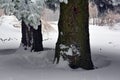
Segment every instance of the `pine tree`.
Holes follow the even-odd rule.
[[[58,25],[59,31],[59,35],[58,40],[56,44],[55,55],[54,62],[55,60],[58,64],[61,56],[62,56],[64,60],[68,60],[69,62],[69,66],[74,69],[81,67],[81,68],[88,69],[88,70],[93,69],[94,66],[93,65],[91,58],[90,46],[89,39],[89,31],[88,27],[89,29],[88,20],[89,16],[88,7],[88,0],[69,0],[68,4],[63,3],[60,4],[60,17]],[[69,55],[69,53],[67,52],[71,52],[72,54],[73,55]],[[67,3],[67,1],[65,2]]]
[[[4,9],[5,10],[5,14],[9,15],[13,14],[14,15],[20,20],[21,20],[22,26],[22,37],[21,46],[24,47],[25,50],[29,48],[30,48],[31,51],[35,51],[36,52],[41,51],[43,50],[42,39],[41,27],[42,27],[40,19],[42,10],[44,5],[44,0],[0,0],[1,7],[0,5],[0,7]]]

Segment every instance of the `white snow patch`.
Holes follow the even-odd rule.
[[[65,2],[63,3],[68,4],[68,0],[59,0],[61,2]]]
[[[67,53],[66,51],[67,56],[68,55],[72,55],[71,56],[73,55],[72,48],[69,48]]]
[[[16,48],[17,47],[18,49],[21,39],[21,30],[22,29],[18,28],[13,27],[13,26],[18,24],[19,26],[19,22],[17,20],[16,21],[14,16],[13,16],[4,16],[0,17],[0,22],[1,20],[0,25],[0,46],[1,44],[0,49],[6,49],[10,48],[8,49]]]
[[[69,47],[62,44],[60,44],[60,49],[64,49],[69,48]]]
[[[60,61],[58,65],[56,65],[56,68],[65,69],[63,70],[67,69],[71,70],[69,66],[67,65],[69,65],[68,61],[63,60],[62,56],[61,58],[60,56]]]

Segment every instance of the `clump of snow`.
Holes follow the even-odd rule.
[[[68,4],[68,0],[59,0],[61,2],[65,2],[63,3]]]
[[[60,32],[61,35],[63,35],[63,32]]]
[[[70,47],[63,45],[65,44],[60,44],[60,49],[65,49]]]
[[[33,28],[37,30],[38,29],[38,25],[42,24],[40,22],[40,18],[39,20],[40,16],[36,14],[31,14],[28,18],[28,22],[25,23],[29,23],[26,25],[29,25],[30,24]]]
[[[69,64],[69,62],[65,60],[61,57],[60,56],[60,60],[58,65],[56,65],[56,68],[65,69],[69,69],[70,71],[70,67],[68,66]]]
[[[76,46],[72,44],[69,46],[63,45],[65,44],[60,44],[61,54],[71,55],[71,56],[76,54],[80,55],[79,51]]]
[[[68,55],[72,55],[71,56],[73,55],[72,48],[69,48],[67,53],[66,51],[67,56]]]

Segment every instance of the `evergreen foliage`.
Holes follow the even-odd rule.
[[[25,20],[23,21],[27,24],[25,25],[30,25],[31,26],[35,29],[38,29],[38,25],[40,25],[40,21],[41,13],[45,3],[45,0],[0,0],[0,6],[1,4],[0,8],[3,8],[5,12],[5,14],[9,15],[13,14],[14,15],[20,20]]]

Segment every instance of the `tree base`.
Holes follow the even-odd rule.
[[[93,70],[94,68],[93,64],[91,60],[80,59],[80,60],[75,63],[73,62],[69,62],[69,67],[73,69],[82,68],[86,70]]]

